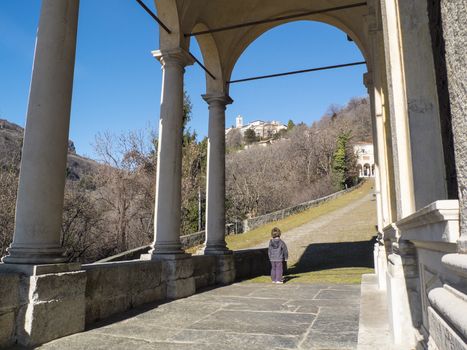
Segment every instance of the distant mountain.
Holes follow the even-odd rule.
[[[0,119],[0,168],[8,165],[12,163],[18,168],[20,163],[23,139],[24,129],[20,126],[4,119]],[[77,155],[73,141],[69,140],[68,145],[67,175],[67,179],[72,180],[78,180],[85,174],[94,173],[99,165],[98,163],[91,159]]]

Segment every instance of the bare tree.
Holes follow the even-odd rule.
[[[12,161],[2,165],[0,165],[0,256],[5,255],[7,246],[8,247],[12,240],[14,228],[15,209],[18,180],[18,171],[16,167],[17,161]]]

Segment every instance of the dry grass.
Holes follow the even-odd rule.
[[[329,284],[360,284],[362,274],[374,273],[373,268],[355,267],[348,268],[340,268],[317,271],[311,271],[286,275],[286,283],[306,283]],[[270,283],[271,281],[270,276],[260,276],[247,281],[253,283]]]
[[[227,236],[226,239],[227,245],[229,249],[234,250],[245,249],[256,246],[266,241],[270,238],[271,229],[276,226],[280,227],[282,232],[284,232],[284,238],[286,239],[287,235],[287,231],[300,226],[323,215],[344,207],[350,203],[368,194],[371,189],[373,183],[371,181],[367,181],[361,186],[353,191],[347,193],[336,199],[324,203],[316,207],[311,208],[303,212],[265,225],[243,234]]]

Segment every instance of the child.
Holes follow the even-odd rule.
[[[283,283],[282,275],[283,273],[283,262],[288,260],[288,250],[286,245],[280,238],[281,233],[280,228],[274,227],[271,232],[272,239],[270,240],[269,245],[268,253],[271,264],[271,278],[273,283]]]

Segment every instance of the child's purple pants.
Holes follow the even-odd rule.
[[[271,261],[271,278],[273,282],[282,281],[283,269],[283,262],[281,261]]]

